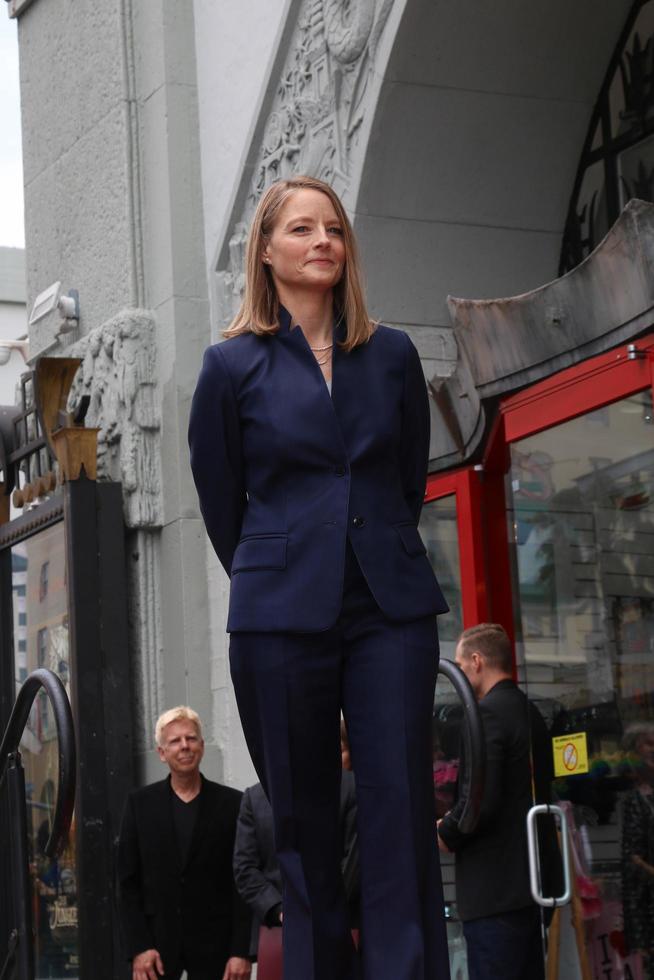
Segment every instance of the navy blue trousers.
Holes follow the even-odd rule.
[[[544,980],[544,961],[541,934],[541,913],[536,905],[518,910],[465,922],[463,927],[467,948],[468,970],[469,980]]]
[[[332,629],[316,634],[233,633],[230,642],[231,671],[243,727],[252,759],[273,808],[276,846],[284,884],[284,980],[450,980],[440,869],[436,842],[431,753],[431,723],[438,658],[436,617],[397,625],[385,619],[373,599],[349,549],[341,617]],[[343,846],[338,826],[341,768],[339,723],[341,707],[347,724],[357,791],[361,881],[361,954],[354,953],[340,868]]]

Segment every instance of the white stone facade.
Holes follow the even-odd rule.
[[[329,179],[343,196],[360,239],[373,315],[411,333],[421,353],[428,380],[449,373],[456,358],[446,305],[447,294],[482,297],[515,294],[555,278],[566,210],[586,128],[610,55],[630,5],[629,0],[504,0],[488,5],[466,0],[196,0],[36,0],[15,4],[19,17],[25,180],[28,306],[51,281],[80,290],[80,334],[55,352],[78,352],[85,362],[77,385],[92,397],[92,416],[102,427],[102,472],[123,480],[128,541],[135,718],[141,779],[159,773],[151,732],[157,713],[174,703],[190,702],[206,720],[208,774],[241,786],[254,780],[230,688],[225,625],[228,583],[207,543],[187,463],[186,430],[189,407],[203,349],[221,330],[238,301],[245,228],[262,188],[278,175],[306,170]]]

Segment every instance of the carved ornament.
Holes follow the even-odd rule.
[[[267,121],[241,216],[235,222],[228,246],[229,258],[228,267],[217,270],[217,290],[219,329],[229,322],[240,305],[244,283],[243,272],[247,231],[256,206],[263,192],[273,181],[299,173],[310,174],[326,181],[342,196],[349,184],[352,156],[357,146],[361,125],[369,108],[368,90],[379,39],[395,0],[303,0],[295,31],[277,87],[272,109]]]
[[[154,317],[148,310],[130,310],[122,313],[78,340],[67,353],[83,359],[68,400],[72,410],[88,397],[85,421],[86,426],[99,428],[97,468],[98,479],[109,479],[122,482],[126,526],[135,528],[160,526],[162,522],[160,447],[160,419],[156,394],[156,358]]]

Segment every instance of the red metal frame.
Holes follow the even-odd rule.
[[[626,345],[558,373],[552,377],[504,400],[499,406],[504,422],[505,440],[507,444],[552,427],[649,387],[654,383],[654,333],[630,345]],[[632,345],[636,350],[629,352]]]
[[[473,467],[429,478],[425,498],[425,503],[448,496],[455,495],[456,501],[457,527],[459,546],[459,560],[462,596],[463,628],[488,620],[488,607],[483,544],[482,495],[479,474]]]
[[[647,388],[654,390],[654,333],[570,368],[501,401],[488,441],[482,465],[430,476],[425,497],[425,503],[455,494],[456,502],[464,628],[491,619],[502,624],[514,640],[514,618],[505,493],[505,479],[510,463],[509,447],[511,443],[562,423]]]

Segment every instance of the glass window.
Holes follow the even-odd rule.
[[[613,224],[628,200],[638,198],[648,201],[654,200],[654,166],[652,143],[654,128],[654,88],[652,70],[654,47],[654,3],[650,0],[634,0],[633,4],[610,65],[610,73],[602,86],[590,123],[567,216],[560,263],[560,275],[578,265],[598,244],[608,228]]]
[[[650,391],[639,393],[511,445],[509,529],[512,542],[518,663],[527,691],[549,723],[552,736],[577,736],[572,757],[579,770],[567,776],[570,766],[562,755],[553,788],[569,810],[578,887],[583,887],[585,928],[593,976],[602,976],[602,940],[616,928],[621,936],[615,976],[650,976],[654,946],[654,806],[654,416]]]
[[[429,557],[450,610],[449,615],[439,618],[439,638],[441,654],[449,659],[454,659],[456,641],[463,627],[462,602],[456,496],[452,494],[424,504],[419,527]]]
[[[436,817],[441,818],[456,803],[457,782],[459,770],[463,714],[462,704],[449,680],[439,675],[435,695],[432,724],[432,755],[433,781]],[[454,855],[439,853],[442,875],[450,969],[453,980],[468,976],[466,950],[462,924],[457,915]]]
[[[634,621],[650,622],[654,590],[654,524],[654,430],[650,392],[643,392],[511,445],[510,527],[514,548],[519,615],[519,643],[525,663],[536,664],[551,678],[556,698],[574,699],[588,694],[603,701],[612,699],[616,688],[627,698],[643,682],[654,691],[654,660],[635,680],[633,660],[616,660],[627,635],[634,636]],[[641,657],[639,670],[646,667]]]
[[[420,523],[420,532],[443,593],[450,607],[450,614],[439,618],[439,639],[441,656],[453,660],[458,637],[463,627],[461,582],[456,494],[451,494],[426,503],[423,508]],[[460,728],[462,719],[461,703],[449,682],[440,675],[435,694],[432,724],[432,757],[435,804],[437,817],[441,817],[454,804],[459,761]],[[453,977],[467,975],[465,948],[461,924],[457,916],[455,897],[454,863],[452,855],[440,854],[441,859],[451,973]]]
[[[39,580],[39,596],[40,602],[44,600],[48,593],[49,562],[47,561],[41,565]]]
[[[25,774],[28,809],[28,841],[32,870],[36,977],[70,978],[79,976],[77,930],[77,866],[73,832],[62,854],[55,860],[46,857],[44,851],[51,827],[58,775],[58,746],[54,721],[50,704],[45,693],[38,693],[21,744],[21,753]],[[65,552],[63,524],[57,524],[12,548],[12,564],[14,619],[14,665],[16,686],[20,685],[31,671],[40,665],[56,672],[70,693],[70,672],[67,595],[64,584]],[[47,604],[42,603],[44,583],[48,598]]]
[[[37,631],[37,666],[41,667],[48,666],[47,660],[48,658],[48,630],[46,626]]]

